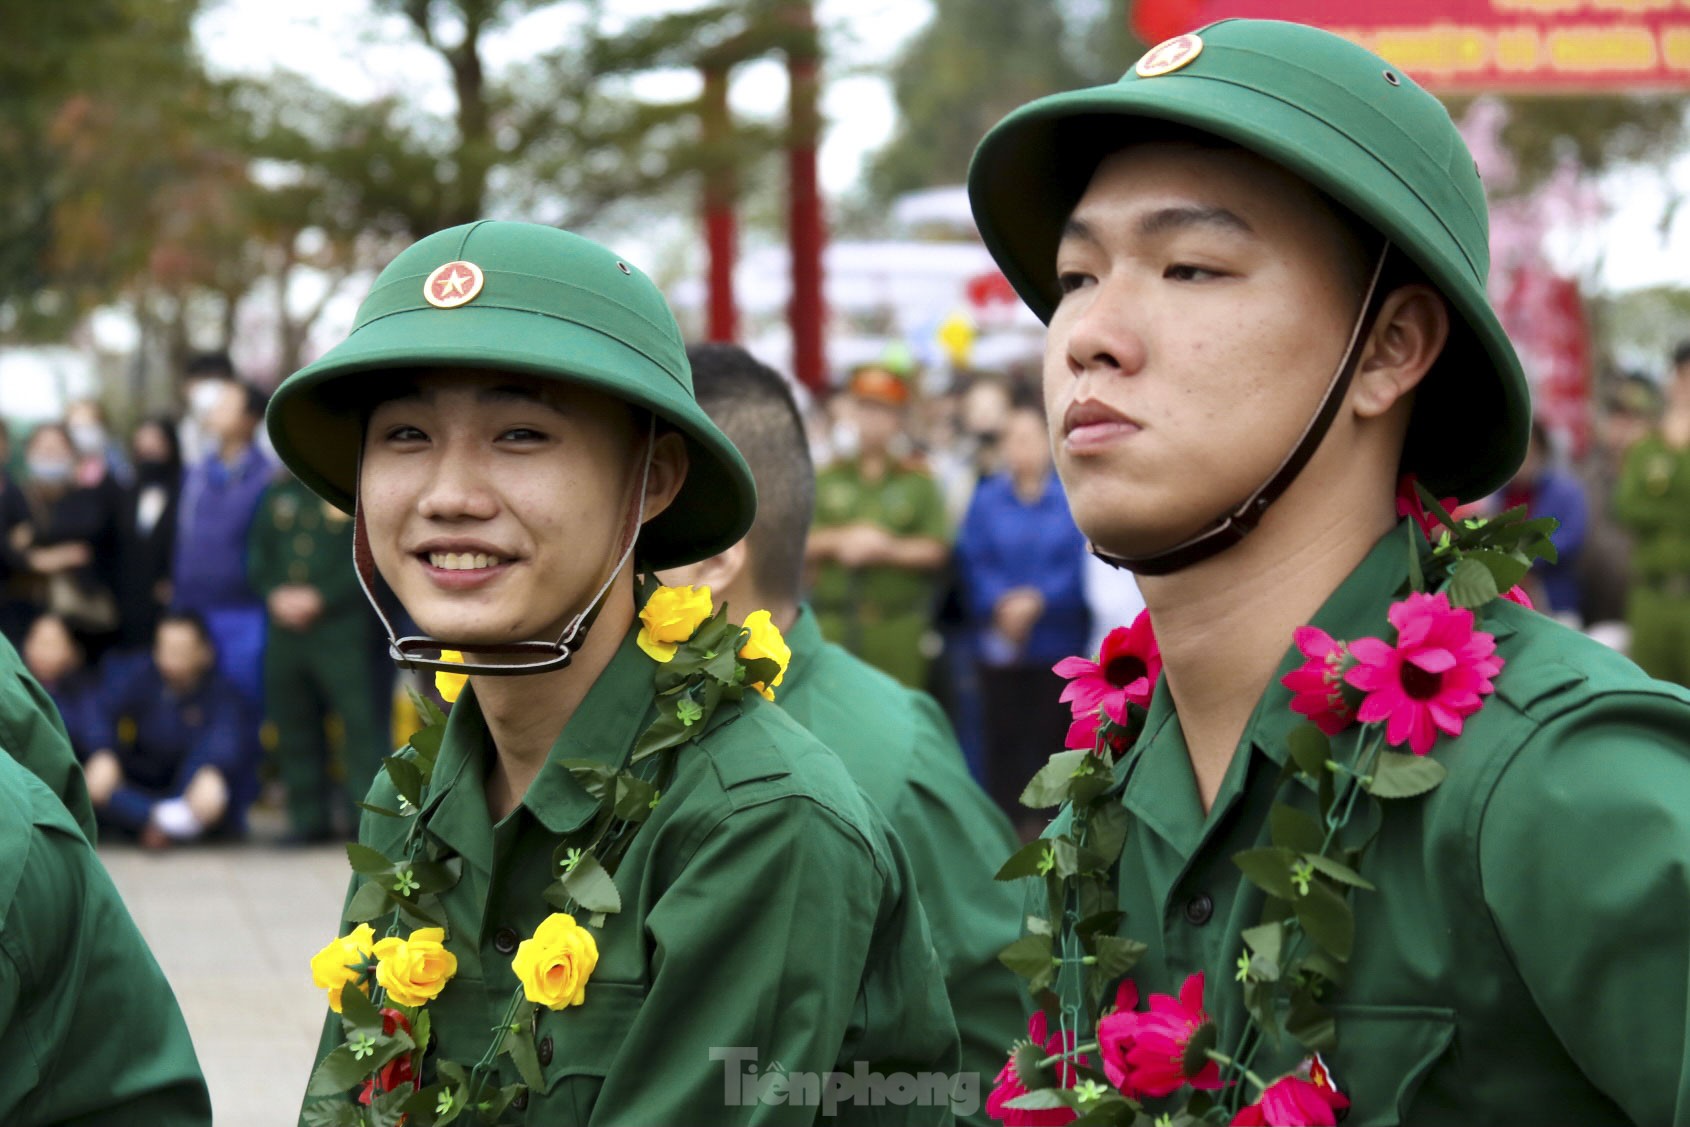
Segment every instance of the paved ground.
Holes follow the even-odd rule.
[[[160,856],[124,847],[103,847],[101,855],[176,993],[190,1029],[209,1086],[216,1124],[249,1127],[290,1127],[294,1124],[325,1011],[323,995],[311,985],[308,961],[333,936],[349,870],[343,849],[336,846],[287,851],[268,844],[183,848]]]

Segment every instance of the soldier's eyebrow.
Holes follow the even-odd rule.
[[[1255,231],[1242,217],[1224,207],[1212,206],[1187,205],[1160,208],[1141,215],[1136,226],[1141,237],[1150,237],[1193,227],[1209,226],[1240,234],[1253,235]]]
[[[542,389],[519,384],[488,386],[477,391],[476,398],[478,402],[486,404],[512,404],[541,406],[553,411],[562,411],[561,406]]]
[[[1086,221],[1070,215],[1064,223],[1060,235],[1060,241],[1077,240],[1097,244],[1101,241],[1094,230]]]

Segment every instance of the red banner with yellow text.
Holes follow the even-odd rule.
[[[1690,89],[1690,0],[1381,0],[1359,4],[1352,0],[1135,0],[1132,18],[1135,34],[1151,45],[1228,17],[1283,19],[1323,27],[1369,48],[1439,93],[1499,91],[1542,92]]]

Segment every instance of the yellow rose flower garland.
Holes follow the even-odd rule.
[[[311,958],[311,976],[343,1023],[346,1041],[321,1061],[308,1087],[308,1116],[321,1112],[322,1122],[361,1124],[402,1120],[420,1127],[442,1122],[494,1122],[526,1088],[546,1089],[533,1042],[534,1023],[517,1017],[521,1003],[558,1010],[581,1005],[600,954],[593,931],[622,906],[612,875],[639,827],[659,803],[679,748],[708,730],[718,705],[753,691],[772,701],[792,655],[768,611],[754,611],[741,627],[714,608],[709,587],[656,587],[642,607],[636,645],[658,664],[653,680],[658,717],[640,738],[626,767],[572,765],[569,770],[592,793],[605,795],[610,816],[559,843],[552,860],[556,878],[543,895],[562,911],[552,912],[516,950],[510,965],[519,984],[487,1050],[471,1069],[449,1060],[434,1061],[432,1084],[423,1066],[431,1039],[429,1006],[457,973],[457,958],[449,949],[440,896],[457,882],[461,860],[433,857],[420,817],[443,734],[446,717],[430,701],[414,698],[424,724],[403,754],[390,757],[385,768],[400,797],[400,810],[368,806],[373,813],[412,820],[403,858],[392,858],[359,842],[346,847],[355,872],[366,878],[349,902],[345,918],[359,924]],[[436,689],[449,704],[456,701],[468,679],[464,674],[436,673]],[[499,1055],[510,1055],[523,1083],[496,1087],[492,1074]],[[386,918],[386,934],[377,940],[371,921]],[[445,650],[444,660],[461,661],[461,654]],[[354,1092],[362,1107],[343,1103]],[[402,920],[414,928],[401,938]]]

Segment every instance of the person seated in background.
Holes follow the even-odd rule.
[[[192,840],[212,832],[239,833],[244,829],[244,815],[257,790],[254,770],[256,726],[239,692],[216,669],[216,649],[204,621],[192,612],[174,611],[161,616],[150,660],[114,691],[103,714],[97,748],[84,764],[90,796],[102,824],[136,835],[144,847],[163,848],[173,842]]]
[[[78,762],[87,762],[104,727],[102,718],[104,710],[98,675],[86,666],[86,651],[65,620],[57,615],[45,614],[35,620],[25,638],[22,655],[26,667],[46,691],[57,708]]]

